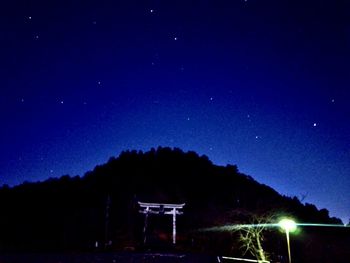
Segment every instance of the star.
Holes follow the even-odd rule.
[[[64,101],[62,100],[61,99],[60,104],[64,104]]]
[[[313,127],[316,127],[317,125],[317,123],[313,123]]]
[[[92,24],[95,25],[98,23],[95,21],[93,21]]]
[[[255,136],[255,139],[259,139],[260,137],[259,136]]]
[[[150,12],[153,13],[154,13],[154,9],[150,9]]]
[[[187,117],[187,121],[190,121],[190,117]]]
[[[335,101],[335,99],[332,99],[331,102],[334,103]]]
[[[21,102],[24,103],[24,98],[21,98]]]
[[[210,101],[213,101],[213,97],[210,97]]]
[[[177,41],[179,39],[176,37],[174,37],[174,40]]]
[[[35,35],[34,38],[36,40],[40,39],[39,38],[39,35]]]
[[[251,118],[250,114],[247,114],[248,123],[249,122],[253,121],[251,119]]]
[[[101,81],[98,81],[97,84],[100,85],[101,85]]]

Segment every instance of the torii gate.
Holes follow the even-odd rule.
[[[185,203],[181,204],[174,204],[156,203],[152,203],[138,202],[138,203],[141,208],[142,209],[138,212],[141,213],[145,214],[144,235],[144,244],[146,241],[146,237],[147,219],[149,214],[165,214],[172,215],[173,219],[173,232],[172,239],[174,246],[176,243],[176,215],[180,215],[184,213],[180,210],[184,207]]]

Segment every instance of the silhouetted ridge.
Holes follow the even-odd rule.
[[[282,196],[270,187],[259,183],[251,177],[239,172],[236,165],[216,166],[205,156],[200,156],[193,151],[185,152],[177,148],[158,147],[147,152],[135,151],[124,151],[117,158],[113,157],[105,164],[96,166],[93,171],[88,172],[82,177],[71,177],[67,175],[57,179],[52,178],[40,183],[25,183],[12,188],[4,185],[0,190],[0,205],[1,209],[0,226],[0,251],[21,251],[88,250],[104,248],[104,243],[110,240],[110,248],[117,249],[142,246],[144,217],[138,213],[137,201],[151,202],[186,203],[183,216],[178,217],[180,244],[191,249],[197,249],[193,245],[193,239],[199,244],[206,241],[199,236],[194,237],[193,230],[222,223],[236,222],[243,219],[234,215],[248,211],[257,215],[271,212],[286,213],[302,221],[324,223],[342,223],[338,218],[330,218],[327,209],[318,210],[313,204],[303,204],[296,198]],[[155,241],[157,236],[162,236],[166,241],[170,241],[169,218],[165,217],[158,218],[152,217],[150,224],[150,235]]]

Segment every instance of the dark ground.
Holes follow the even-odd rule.
[[[161,263],[159,262],[168,263],[186,263],[190,262],[195,263],[212,263],[217,262],[215,256],[202,255],[196,254],[184,254],[154,253],[79,253],[75,254],[24,254],[0,255],[0,263]]]

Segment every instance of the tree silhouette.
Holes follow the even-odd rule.
[[[256,181],[250,176],[241,173],[235,165],[216,166],[205,156],[201,156],[192,151],[184,152],[179,148],[158,147],[147,152],[135,151],[124,151],[117,157],[110,158],[106,164],[99,165],[81,177],[64,175],[60,178],[51,178],[43,182],[31,183],[27,182],[14,187],[4,186],[0,188],[0,252],[13,251],[92,251],[96,243],[103,244],[107,239],[112,241],[111,249],[116,250],[131,247],[137,248],[142,246],[142,231],[143,219],[138,213],[137,201],[152,202],[186,203],[184,214],[179,220],[179,246],[190,249],[199,244],[208,251],[222,250],[228,237],[224,235],[218,237],[219,242],[213,242],[203,235],[193,235],[193,229],[211,226],[216,222],[226,222],[230,219],[229,212],[236,210],[243,210],[259,215],[263,212],[274,211],[285,211],[302,221],[320,223],[331,223],[342,222],[336,218],[330,218],[327,209],[318,210],[313,204],[303,204],[296,198],[282,196],[273,189]],[[108,219],[106,215],[106,201],[109,196]],[[164,222],[166,228],[169,222]]]

